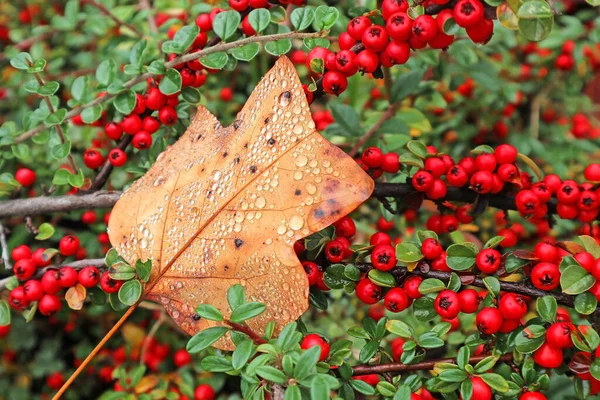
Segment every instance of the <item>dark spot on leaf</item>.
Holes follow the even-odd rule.
[[[236,247],[237,248],[241,247],[243,244],[243,240],[239,239],[240,238],[236,238],[234,241],[234,243]]]
[[[250,171],[252,174],[256,173],[256,166],[252,165],[251,167],[250,165]]]
[[[226,151],[225,151],[222,156],[224,158],[226,158],[228,156],[228,152]]]
[[[299,196],[301,194],[301,190],[300,189],[296,189],[294,194],[297,196]]]
[[[276,143],[275,139],[272,138],[268,140],[268,144],[270,145],[274,145]]]
[[[193,315],[192,318],[194,321],[198,321],[202,318],[198,315]]]
[[[324,213],[322,209],[319,208],[314,211],[314,214],[316,218],[320,218],[324,217]]]
[[[266,124],[270,122],[270,117],[266,117],[268,118],[265,118],[264,122],[266,123]]]
[[[234,163],[237,164],[240,162],[240,157],[237,157],[234,159]]]

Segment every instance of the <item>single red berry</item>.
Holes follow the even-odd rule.
[[[511,164],[516,162],[517,157],[518,153],[517,149],[513,146],[509,144],[501,144],[495,149],[494,154],[498,164]]]
[[[447,193],[447,186],[445,182],[438,178],[434,178],[432,185],[426,192],[426,197],[432,200],[437,200],[441,199],[445,197]]]
[[[78,274],[72,267],[66,266],[61,268],[58,272],[58,278],[60,285],[64,288],[68,288],[73,286],[77,284],[78,278]]]
[[[384,27],[377,25],[372,25],[365,30],[362,36],[362,42],[366,49],[376,52],[380,52],[384,50],[387,45],[389,41],[389,37],[387,31]]]
[[[334,223],[335,231],[336,236],[342,236],[348,238],[353,237],[356,232],[356,226],[353,220],[348,216],[346,216]]]
[[[8,299],[8,302],[11,307],[16,310],[21,310],[25,308],[29,305],[29,301],[27,300],[23,286],[18,286],[10,291]]]
[[[173,361],[176,367],[180,368],[189,364],[192,362],[192,358],[190,354],[185,350],[187,349],[179,349],[174,353],[173,357]]]
[[[534,362],[544,368],[557,368],[563,364],[563,353],[561,349],[550,346],[548,343],[543,343],[539,349],[535,351],[533,355]]]
[[[461,308],[461,312],[466,313],[473,313],[477,311],[479,306],[480,301],[477,290],[472,289],[465,289],[458,293],[458,296],[460,300]]]
[[[453,215],[445,215],[441,217],[440,226],[440,230],[444,233],[449,233],[453,232],[458,229],[458,219]]]
[[[356,40],[352,38],[353,37],[348,34],[348,32],[343,32],[339,35],[338,40],[338,44],[340,48],[340,50],[349,50],[356,44]]]
[[[477,0],[459,0],[453,9],[453,15],[455,20],[458,25],[465,28],[474,26],[480,24],[484,19],[484,8],[482,4]]]
[[[539,392],[524,392],[519,398],[519,400],[547,400],[546,396]]]
[[[378,220],[377,225],[377,229],[380,231],[386,232],[389,231],[394,228],[394,224],[393,221],[388,221],[386,220],[382,217],[381,216]]]
[[[538,242],[534,248],[534,254],[540,261],[552,263],[556,261],[558,256],[558,249],[552,243],[548,242]]]
[[[557,265],[547,262],[539,262],[531,271],[531,275],[530,275],[532,283],[535,287],[542,290],[549,291],[554,289],[559,286],[560,280],[560,271]]]
[[[194,393],[194,400],[214,400],[215,398],[215,392],[214,390],[210,385],[206,384],[201,384],[195,388]]]
[[[363,16],[359,16],[351,20],[348,25],[347,30],[348,34],[355,40],[361,40],[364,33],[372,24],[371,20],[367,17]]]
[[[100,280],[100,273],[97,267],[91,266],[86,266],[79,271],[78,276],[78,280],[79,284],[80,284],[86,288],[91,288],[97,286]]]
[[[383,159],[381,166],[384,172],[390,173],[394,173],[398,172],[399,168],[400,168],[399,157],[398,153],[392,152],[384,154]]]
[[[363,163],[370,168],[376,168],[380,167],[383,161],[383,152],[379,148],[375,147],[369,147],[363,151],[362,158]]]
[[[447,173],[448,167],[444,161],[441,157],[431,157],[426,160],[424,165],[424,169],[432,174],[434,178],[438,178]]]
[[[469,180],[469,176],[465,169],[459,165],[453,165],[449,170],[446,175],[446,179],[449,185],[456,187],[462,187],[468,184]]]
[[[493,395],[492,391],[489,385],[482,380],[479,376],[473,376],[470,378],[472,385],[472,400],[491,400]]]
[[[479,331],[486,335],[490,335],[498,332],[503,322],[503,318],[501,312],[497,308],[491,307],[486,307],[479,312],[476,317],[476,325]]]
[[[328,342],[321,336],[317,334],[307,334],[303,339],[301,343],[301,349],[307,350],[311,348],[316,346],[321,349],[319,358],[319,362],[325,360],[329,355],[330,350],[330,346]]]
[[[546,343],[551,346],[560,349],[571,348],[574,344],[571,337],[571,324],[564,322],[556,322],[549,327],[546,332]]]
[[[373,250],[371,254],[371,261],[374,267],[379,270],[384,271],[388,271],[395,267],[397,262],[396,253],[394,248],[390,245],[377,245]]]
[[[164,125],[169,126],[174,125],[177,121],[177,114],[176,110],[172,107],[168,106],[163,106],[159,111],[158,115],[159,119]]]
[[[458,316],[460,312],[461,308],[460,298],[454,291],[448,290],[444,290],[437,294],[434,304],[434,308],[437,313],[442,317],[446,319],[452,319]]]
[[[39,301],[44,294],[41,282],[36,280],[29,280],[23,284],[23,289],[26,300],[29,302]]]
[[[518,211],[524,215],[530,215],[539,207],[541,203],[537,195],[533,191],[529,190],[521,190],[517,195],[515,199],[515,203]]]
[[[155,118],[150,116],[146,116],[142,121],[142,131],[144,131],[150,134],[156,133],[155,132],[159,129],[161,125],[159,121]]]
[[[147,108],[151,110],[158,110],[166,104],[167,100],[167,96],[162,93],[158,88],[153,87],[148,89],[144,96],[144,102]]]
[[[42,315],[47,316],[52,316],[62,308],[62,304],[58,296],[51,294],[45,294],[39,301],[38,305],[38,309]]]
[[[447,254],[444,250],[444,252],[442,252],[441,256],[434,260],[431,264],[432,269],[438,271],[451,272],[451,270],[448,265],[447,262]],[[447,319],[451,319],[453,318],[449,318]]]
[[[136,133],[133,138],[132,143],[134,147],[141,150],[149,148],[152,144],[152,136],[148,133],[144,131],[139,131],[141,132]]]
[[[494,183],[494,177],[492,173],[488,171],[482,170],[484,171],[478,171],[472,175],[470,181],[470,185],[474,191],[480,194],[484,194],[488,193],[493,189]]]
[[[380,61],[377,53],[367,49],[363,50],[356,56],[355,61],[359,71],[362,73],[372,73],[376,71]]]
[[[563,182],[556,194],[559,202],[569,204],[577,203],[580,195],[580,191],[576,182],[571,180],[568,180]]]
[[[212,30],[212,20],[210,19],[210,15],[207,13],[202,13],[204,14],[199,14],[195,21],[195,24],[199,27],[201,31],[207,32]]]
[[[591,273],[594,267],[595,261],[596,261],[594,256],[591,253],[584,251],[574,255],[574,258],[581,266],[583,268],[588,272]]]
[[[71,235],[67,235],[62,238],[59,243],[59,248],[62,255],[67,256],[71,256],[75,254],[79,248],[80,244],[79,239],[75,236]]]
[[[386,294],[384,298],[384,302],[385,308],[394,313],[400,312],[406,309],[410,305],[410,301],[405,291],[401,288],[396,287],[389,290]]]
[[[436,22],[434,18],[429,15],[423,14],[414,19],[412,29],[413,35],[417,38],[423,41],[427,42],[432,39],[436,36],[439,30]]]
[[[356,54],[349,50],[341,50],[335,57],[335,61],[337,70],[348,76],[355,74],[358,70],[355,60]]]
[[[440,243],[436,239],[430,238],[426,238],[423,242],[421,246],[421,251],[425,258],[429,260],[433,260],[439,257],[443,253],[443,249]]]
[[[501,297],[498,306],[499,311],[504,319],[515,319],[517,320],[523,318],[526,314],[528,310],[527,304],[525,300],[522,296],[512,293],[507,293]]]
[[[480,251],[476,257],[476,264],[478,269],[483,272],[487,274],[492,274],[496,272],[500,266],[501,260],[501,255],[498,251],[494,249],[488,248]]]
[[[119,149],[112,149],[108,155],[108,162],[114,167],[120,167],[124,165],[127,161],[127,155],[123,150]]]
[[[15,178],[19,184],[20,184],[25,187],[29,187],[33,185],[35,182],[36,178],[36,174],[33,170],[26,168],[20,168],[16,171],[15,176]]]
[[[377,286],[368,278],[364,278],[359,281],[356,286],[355,291],[357,296],[363,303],[368,304],[374,304],[378,302],[382,296],[382,291],[381,287]]]
[[[146,111],[146,106],[144,100],[144,98],[140,93],[136,94],[136,103],[132,113],[135,114],[139,115]]]
[[[337,96],[346,90],[348,84],[346,76],[341,73],[337,71],[329,71],[324,74],[323,79],[323,89],[326,93],[333,94]]]
[[[403,287],[408,297],[412,299],[416,299],[422,297],[422,295],[419,291],[419,287],[424,278],[415,275],[410,277],[404,282]]]
[[[316,263],[309,261],[303,261],[302,264],[307,276],[310,287],[311,286],[316,284],[319,276],[319,269]]]
[[[32,257],[32,253],[30,247],[26,245],[19,245],[13,249],[11,253],[11,257],[14,261],[18,261],[24,259],[28,259]]]
[[[407,11],[409,6],[406,0],[385,0],[382,2],[381,9],[383,18],[387,21],[390,18],[396,13],[403,12]]]
[[[344,244],[340,241],[335,239],[328,242],[325,246],[324,252],[326,257],[329,262],[334,263],[338,263],[342,261],[345,257],[345,248]]]
[[[65,381],[63,374],[60,372],[54,372],[49,375],[46,379],[46,383],[50,389],[55,390],[57,390],[61,388]]]
[[[504,228],[498,231],[498,235],[504,237],[504,239],[500,242],[500,246],[503,248],[507,248],[512,247],[516,245],[518,241],[518,237],[517,235],[512,229],[508,228]]]
[[[115,122],[111,122],[107,124],[106,124],[104,128],[104,131],[107,136],[111,139],[115,140],[119,140],[122,136],[123,131],[120,124]]]
[[[386,28],[390,37],[395,41],[402,42],[408,40],[412,34],[412,28],[413,22],[408,15],[404,12],[399,12],[390,16],[386,23]]]
[[[411,181],[413,186],[417,191],[424,192],[428,191],[433,185],[434,178],[432,173],[422,170],[414,174]]]
[[[239,12],[241,12],[245,10],[248,6],[250,1],[246,0],[229,0],[229,6],[233,9]]]
[[[371,236],[370,241],[370,246],[387,245],[391,245],[391,239],[389,235],[383,232],[376,232]]]
[[[586,167],[584,171],[584,175],[585,179],[591,182],[595,182],[600,181],[600,163],[592,163]]]
[[[88,168],[93,169],[94,169],[98,168],[103,165],[104,161],[104,159],[100,152],[94,149],[89,149],[84,152],[83,159],[84,163]]]
[[[455,212],[455,216],[456,216],[459,223],[466,224],[470,223],[473,221],[473,217],[469,214],[470,209],[470,205],[463,205],[465,206],[458,207]]]
[[[20,280],[24,281],[28,279],[33,276],[36,271],[37,267],[36,263],[31,259],[21,259],[16,262],[13,267],[13,271],[16,277]]]
[[[478,169],[482,171],[488,171],[492,172],[496,169],[497,163],[496,158],[494,154],[487,153],[483,153],[478,155],[475,159],[475,163]]]
[[[102,275],[100,279],[100,286],[103,291],[110,294],[110,293],[114,293],[118,292],[123,283],[123,281],[117,280],[112,279],[106,270]]]
[[[41,281],[42,288],[45,293],[50,294],[54,294],[59,292],[63,288],[60,283],[59,279],[59,275],[57,270],[48,270],[43,274]]]
[[[136,114],[131,114],[123,118],[123,119],[120,125],[123,131],[129,135],[133,135],[141,130],[142,124],[140,117]]]

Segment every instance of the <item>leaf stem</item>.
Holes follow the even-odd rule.
[[[256,345],[265,344],[268,342],[249,327],[245,324],[239,324],[231,321],[225,318],[224,322],[228,325],[234,330],[243,333],[249,337]]]

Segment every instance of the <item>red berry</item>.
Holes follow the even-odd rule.
[[[374,73],[379,65],[379,56],[374,52],[370,50],[366,49],[363,50],[356,56],[355,61],[359,71],[362,73]]]
[[[79,248],[80,244],[79,239],[75,236],[71,235],[67,235],[62,238],[59,243],[59,248],[62,255],[67,256],[71,256],[75,254]]]
[[[13,271],[15,275],[18,279],[23,281],[28,279],[33,276],[36,271],[37,267],[36,263],[31,259],[21,259],[16,262],[13,267]]]
[[[190,354],[185,350],[187,349],[179,349],[174,353],[173,357],[173,361],[176,367],[180,368],[189,364],[192,362],[192,358]]]
[[[547,262],[540,262],[532,269],[531,274],[531,280],[533,285],[537,288],[542,290],[549,291],[554,289],[559,286],[560,280],[560,271],[557,265]]]
[[[417,191],[424,192],[428,191],[433,185],[434,178],[432,174],[429,172],[421,170],[414,174],[411,181],[413,186]]]
[[[390,36],[394,41],[398,42],[402,42],[408,40],[412,34],[412,19],[404,12],[399,12],[390,16],[386,23],[386,28]]]
[[[109,152],[108,159],[111,164],[115,167],[119,167],[125,164],[127,160],[127,158],[126,154],[123,150],[116,148]]]
[[[150,134],[151,134],[155,133],[159,129],[161,125],[159,121],[155,118],[150,116],[146,116],[142,121],[142,130]]]
[[[412,299],[416,299],[422,297],[422,295],[418,290],[423,278],[415,275],[410,277],[404,282],[403,287],[408,297]]]
[[[149,148],[152,144],[152,136],[148,133],[144,131],[139,131],[141,132],[136,133],[133,138],[132,143],[134,147],[141,150]]]
[[[374,267],[379,270],[384,271],[388,271],[395,267],[397,262],[395,250],[391,245],[377,245],[373,250],[371,254],[371,261]]]
[[[424,14],[425,15],[421,15],[414,19],[412,29],[413,35],[418,39],[427,42],[432,39],[436,36],[439,30],[437,24],[435,20],[432,16]]]
[[[455,20],[458,25],[465,28],[474,26],[480,24],[484,19],[484,8],[482,4],[477,0],[459,0],[454,7],[453,12],[453,16]]]
[[[356,286],[355,291],[357,296],[363,303],[368,304],[374,304],[378,302],[382,296],[382,291],[381,287],[377,286],[368,278],[364,278],[359,281]]]
[[[337,71],[329,71],[324,74],[323,79],[323,89],[326,93],[333,94],[337,96],[346,90],[348,84],[346,76],[341,73]]]
[[[539,207],[541,203],[537,195],[533,191],[529,190],[522,190],[516,195],[515,201],[517,209],[521,214],[526,215],[530,215]]]
[[[570,204],[578,202],[580,194],[580,191],[578,187],[577,183],[571,180],[568,180],[563,182],[556,194],[559,202],[563,203]]]
[[[359,70],[355,62],[355,57],[356,57],[355,53],[349,50],[341,50],[335,57],[336,69],[344,74],[348,76],[355,74]]]
[[[493,189],[494,183],[494,177],[492,173],[488,171],[484,170],[483,171],[479,171],[473,174],[470,180],[470,185],[473,189],[475,191],[480,194],[484,194],[488,193]]]
[[[571,338],[571,324],[563,322],[556,322],[550,326],[546,332],[546,340],[547,344],[555,348],[563,349],[566,348],[571,348],[574,344]]]
[[[353,37],[348,34],[348,32],[343,32],[339,35],[338,40],[338,44],[340,48],[340,50],[349,50],[356,44],[356,40],[352,38]]]
[[[444,290],[437,294],[434,304],[434,308],[437,313],[442,317],[446,319],[452,319],[458,316],[461,309],[461,305],[459,297],[454,291],[448,290]]]
[[[383,153],[379,148],[375,147],[370,147],[363,151],[362,160],[364,164],[371,168],[376,168],[380,167],[383,161]]]
[[[504,319],[513,319],[517,320],[523,318],[526,314],[528,310],[526,302],[522,296],[512,293],[507,293],[501,297],[498,306],[499,311]]]
[[[215,392],[214,390],[210,385],[206,384],[201,384],[195,388],[194,393],[194,400],[214,400],[215,396]]]
[[[438,178],[434,178],[432,185],[426,192],[426,195],[428,199],[435,200],[441,199],[446,196],[447,192],[447,187],[445,182]]]
[[[517,235],[512,229],[508,228],[504,228],[498,231],[498,235],[504,237],[504,239],[500,242],[500,246],[504,248],[507,248],[512,247],[516,245],[518,241],[518,237]]]
[[[498,251],[494,249],[488,248],[489,249],[484,249],[479,252],[476,257],[476,264],[478,269],[483,272],[487,274],[491,274],[495,273],[498,269],[500,265],[501,261],[501,255]]]
[[[44,294],[41,282],[36,280],[29,280],[23,284],[23,289],[26,300],[29,302],[39,301]]]
[[[421,246],[421,251],[425,258],[429,260],[433,260],[439,257],[443,253],[443,249],[439,242],[435,239],[431,238],[426,238],[423,242]]]
[[[113,122],[109,122],[111,123],[106,124],[104,128],[105,134],[111,139],[115,140],[119,140],[122,136],[123,131],[120,124]]]
[[[405,310],[410,305],[410,301],[405,291],[401,288],[396,287],[389,290],[386,294],[384,298],[384,302],[385,308],[392,312],[396,313]]]
[[[302,264],[307,276],[310,287],[311,286],[316,284],[320,273],[319,269],[316,263],[309,261],[303,261]]]
[[[458,219],[453,215],[445,215],[441,217],[440,225],[440,229],[442,233],[450,233],[458,229]]]
[[[379,52],[385,49],[389,41],[389,37],[387,32],[385,28],[381,26],[377,25],[372,25],[365,30],[362,36],[362,42],[366,49],[376,52]]]
[[[497,163],[496,157],[492,154],[488,153],[483,153],[478,155],[475,159],[475,163],[478,169],[484,171],[488,171],[492,172],[496,169]]]
[[[88,168],[93,169],[99,168],[99,167],[103,165],[104,161],[104,159],[99,151],[98,151],[94,149],[89,149],[84,152],[83,159],[84,163]]]
[[[458,293],[461,305],[461,311],[464,313],[472,313],[476,312],[479,306],[480,301],[477,290],[472,289],[465,289]]]
[[[50,389],[55,390],[57,390],[61,388],[65,381],[63,374],[60,372],[54,372],[49,375],[46,379],[46,383]]]
[[[159,119],[164,125],[169,126],[174,125],[177,121],[177,114],[176,110],[172,107],[168,106],[163,106],[159,111],[158,115]]]
[[[17,310],[21,310],[29,305],[29,301],[27,300],[23,286],[18,286],[10,291],[8,299],[8,302],[11,307]]]
[[[383,232],[377,232],[371,236],[370,241],[370,245],[372,246],[385,245],[391,245],[391,239],[389,235]]]
[[[61,268],[58,272],[58,280],[60,284],[63,288],[68,288],[73,286],[77,284],[78,278],[78,273],[71,267],[67,266]]]
[[[167,100],[167,96],[162,93],[158,88],[152,88],[148,89],[144,96],[144,102],[147,108],[154,110],[158,110],[166,104]]]
[[[205,14],[199,14],[195,21],[196,25],[200,28],[201,31],[206,32],[212,30],[212,21],[209,14],[207,13],[203,13]]]
[[[593,182],[600,181],[600,163],[594,163],[587,166],[584,171],[584,176],[586,180]]]
[[[544,368],[557,368],[562,365],[563,361],[563,354],[562,350],[551,346],[547,343],[543,343],[539,349],[534,352],[533,356],[533,360],[539,365]]]
[[[503,318],[501,312],[496,308],[490,307],[486,307],[479,312],[476,317],[476,325],[479,331],[486,335],[490,335],[498,332],[503,322]]]
[[[501,164],[511,164],[516,162],[517,157],[518,153],[517,149],[513,146],[508,144],[501,144],[495,149],[494,154],[498,163]]]
[[[394,15],[395,13],[407,11],[409,6],[406,0],[384,0],[381,5],[382,15],[386,21]]]
[[[38,305],[38,309],[42,315],[47,316],[52,316],[62,308],[62,304],[58,296],[51,294],[45,294],[39,301]]]
[[[30,169],[25,168],[21,168],[16,171],[15,175],[15,179],[16,179],[18,183],[25,187],[29,187],[33,185],[35,183],[36,177],[36,173]]]
[[[13,249],[11,253],[11,257],[14,261],[18,261],[24,259],[28,259],[32,257],[32,253],[30,247],[26,245],[19,245]]]
[[[469,176],[467,172],[464,168],[459,165],[455,165],[450,168],[451,169],[447,172],[446,179],[449,185],[456,187],[462,187],[468,184],[469,180]]]
[[[348,25],[347,30],[348,34],[355,40],[361,40],[364,33],[372,24],[369,18],[364,16],[360,16],[351,20]]]
[[[59,279],[59,275],[57,270],[48,270],[43,274],[41,281],[42,288],[45,293],[50,294],[54,294],[58,292],[62,289]]]
[[[330,350],[330,346],[328,342],[324,340],[324,338],[317,334],[307,334],[303,339],[301,343],[301,349],[307,350],[313,347],[317,346],[321,349],[320,353],[319,362],[325,360],[329,355]]]
[[[399,155],[395,152],[391,152],[389,153],[384,154],[383,159],[381,166],[384,172],[391,173],[397,173],[400,167],[399,159]]]
[[[493,395],[490,386],[483,381],[479,376],[473,376],[470,378],[472,385],[472,400],[491,400]]]
[[[109,275],[108,272],[105,271],[102,275],[100,279],[100,286],[103,291],[110,294],[110,293],[114,293],[118,292],[123,283],[123,281],[116,280],[112,279]]]
[[[136,114],[131,114],[126,116],[121,123],[121,127],[124,132],[130,135],[133,135],[141,130],[142,124],[140,117]]]
[[[345,216],[339,220],[334,224],[336,236],[342,236],[348,238],[353,237],[356,232],[356,226],[351,217]]]
[[[100,279],[100,273],[97,267],[91,266],[86,266],[79,271],[78,276],[78,280],[79,284],[80,284],[86,288],[90,288],[94,287],[99,283]]]
[[[345,248],[344,244],[340,241],[335,239],[328,242],[325,246],[324,252],[326,257],[329,262],[334,263],[338,263],[342,261],[345,257]]]

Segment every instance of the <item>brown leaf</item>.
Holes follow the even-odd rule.
[[[143,394],[156,387],[160,382],[159,378],[155,375],[148,375],[143,377],[135,387],[134,389],[136,394]]]
[[[584,374],[589,372],[590,366],[592,361],[591,358],[590,353],[584,352],[578,352],[573,355],[568,365],[569,369],[573,372],[577,374]]]
[[[574,255],[585,251],[585,248],[579,244],[571,241],[563,241],[556,243],[557,247],[561,248],[570,253]]]
[[[159,156],[151,169],[125,192],[112,211],[109,226],[110,241],[123,258],[133,266],[137,259],[153,261],[152,274],[144,292],[148,297],[162,304],[181,328],[190,334],[221,323],[196,319],[195,308],[202,303],[212,304],[227,316],[230,312],[226,297],[229,286],[239,283],[245,287],[248,300],[266,303],[266,313],[247,322],[251,328],[261,335],[268,321],[275,320],[279,329],[300,316],[308,308],[308,283],[306,275],[293,250],[294,242],[324,228],[350,212],[370,196],[374,183],[355,162],[337,147],[325,140],[316,130],[300,81],[291,62],[283,56],[260,82],[231,126],[224,128],[211,113],[201,106],[186,133],[172,146]],[[232,349],[233,345],[228,337],[216,343],[219,348]]]
[[[532,260],[534,261],[538,259],[533,252],[525,250],[519,249],[512,251],[513,255],[519,259]]]
[[[65,295],[65,299],[69,307],[74,310],[79,310],[83,307],[84,301],[86,297],[86,288],[80,284],[77,284],[68,289]]]

